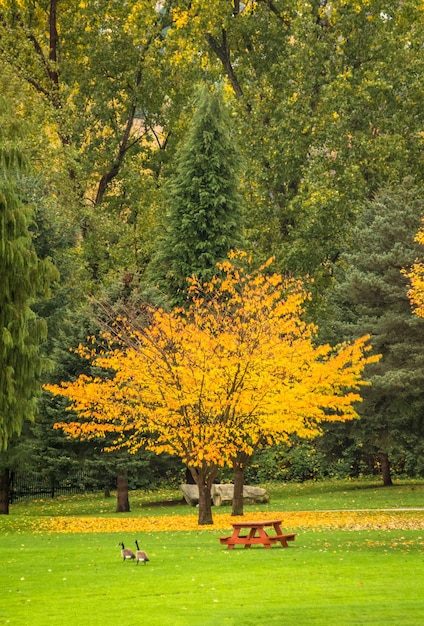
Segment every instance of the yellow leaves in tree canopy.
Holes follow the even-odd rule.
[[[424,262],[418,260],[412,267],[410,272],[405,272],[406,276],[410,279],[411,284],[411,288],[408,294],[415,313],[419,316],[424,318]],[[424,245],[424,227],[422,227],[418,233],[415,239],[419,243]]]
[[[188,465],[194,467],[231,465],[231,460],[240,452],[251,454],[256,445],[285,440],[293,432],[305,438],[317,435],[322,421],[351,419],[357,417],[353,404],[361,399],[357,390],[365,383],[362,377],[365,364],[379,359],[369,355],[368,336],[333,349],[328,345],[315,345],[316,327],[303,321],[303,307],[308,296],[301,283],[269,272],[269,263],[255,271],[250,269],[250,262],[239,252],[217,267],[217,276],[209,283],[201,285],[194,278],[190,280],[190,304],[187,310],[150,310],[150,322],[144,327],[137,327],[127,320],[117,320],[116,332],[102,335],[103,350],[79,349],[96,366],[114,374],[101,378],[81,376],[75,382],[46,387],[54,394],[66,396],[79,416],[78,422],[56,424],[73,437],[102,437],[113,434],[115,447],[128,447],[132,452],[144,445],[158,453],[165,451],[178,456]]]

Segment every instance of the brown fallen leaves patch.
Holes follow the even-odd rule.
[[[196,514],[152,517],[73,517],[58,516],[52,517],[40,517],[27,521],[30,531],[38,533],[94,533],[103,532],[111,533],[177,531],[190,531],[202,529],[231,530],[232,523],[238,519],[228,514],[214,514],[214,525],[199,527]],[[389,530],[424,530],[424,511],[333,511],[311,512],[291,512],[249,513],[244,516],[242,520],[278,519],[282,521],[285,530],[292,531],[299,529]]]

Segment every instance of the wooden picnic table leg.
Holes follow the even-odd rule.
[[[228,549],[234,549],[236,541],[236,540],[239,536],[239,530],[235,529],[234,529],[231,537],[228,543]],[[235,541],[232,541],[233,540]]]
[[[250,539],[254,538],[254,537],[256,533],[256,528],[251,528],[246,538],[246,543],[244,544],[244,548],[247,549],[251,548],[251,546]]]
[[[266,549],[271,549],[271,542],[269,538],[269,536],[264,528],[258,528],[258,536],[262,538],[263,544]]]
[[[282,535],[284,535],[283,531],[282,531],[280,523],[276,522],[275,524],[274,522],[274,528],[276,535],[280,537],[279,541],[283,547],[288,548],[288,544],[286,538]]]

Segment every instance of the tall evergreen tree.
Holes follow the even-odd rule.
[[[413,240],[424,211],[424,191],[412,185],[407,179],[400,187],[383,189],[364,208],[352,234],[350,248],[343,254],[342,263],[345,269],[338,279],[332,298],[337,318],[333,325],[334,337],[350,339],[370,332],[374,351],[383,355],[381,361],[369,367],[369,378],[372,384],[361,392],[364,400],[358,408],[361,419],[346,426],[347,438],[359,445],[362,452],[373,456],[380,465],[384,484],[391,484],[390,462],[409,453],[423,455],[422,438],[424,426],[424,321],[413,314],[407,297],[408,283],[401,269],[411,267],[419,252],[419,244]]]
[[[8,108],[6,102],[0,98],[0,118],[2,122],[0,129],[0,232],[0,450],[6,450],[10,438],[21,431],[23,420],[34,416],[36,399],[41,390],[40,375],[47,363],[41,354],[40,345],[46,335],[46,322],[37,316],[32,307],[37,296],[48,291],[50,283],[56,276],[56,271],[48,259],[39,259],[34,248],[31,232],[32,209],[20,197],[19,178],[25,170],[26,165],[17,141],[20,132],[18,123],[7,123]]]
[[[0,99],[0,316],[0,514],[7,514],[9,510],[9,467],[10,457],[5,452],[11,440],[19,437],[25,419],[34,419],[37,398],[41,390],[41,375],[48,364],[40,349],[47,332],[46,321],[34,311],[33,307],[37,297],[48,292],[50,284],[57,276],[57,272],[49,259],[40,259],[35,250],[31,231],[33,214],[31,207],[24,200],[22,190],[23,175],[28,167],[20,148],[21,123],[15,117],[5,97]]]
[[[166,218],[165,233],[158,241],[158,250],[151,267],[151,275],[168,297],[171,304],[183,304],[186,298],[188,276],[195,275],[202,281],[208,281],[216,271],[216,263],[226,257],[230,249],[241,245],[241,200],[238,190],[239,161],[237,148],[230,116],[225,104],[222,87],[209,88],[202,86],[198,92],[195,110],[185,139],[177,155],[168,191],[168,210]]]

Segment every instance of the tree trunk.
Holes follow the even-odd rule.
[[[0,471],[0,514],[9,515],[9,506],[10,484],[10,472],[8,468],[5,468]]]
[[[200,481],[198,485],[199,489],[199,502],[198,521],[198,525],[209,525],[213,524],[212,511],[212,501],[211,497],[210,488],[204,481]]]
[[[119,146],[118,153],[115,160],[111,165],[108,171],[103,174],[98,185],[95,202],[95,206],[100,205],[103,201],[104,196],[109,185],[119,172],[123,163],[128,147],[131,130],[134,122],[136,111],[136,106],[134,103],[130,108],[128,115],[125,129]],[[139,71],[138,75],[137,86],[141,80],[141,71]]]
[[[187,484],[196,484],[196,483],[195,479],[194,479],[189,467],[186,467],[185,477],[186,483]]]
[[[391,476],[391,470],[389,457],[387,453],[380,453],[379,456],[379,461],[380,459],[382,477],[384,486],[392,486],[393,484]]]
[[[128,473],[127,469],[119,469],[117,479],[117,508],[116,512],[130,512],[129,496],[128,481]]]
[[[243,501],[244,474],[244,469],[241,464],[235,462],[233,466],[233,473],[234,489],[232,505],[232,516],[241,516],[244,514]]]
[[[216,476],[218,468],[214,466],[210,467],[206,466],[201,469],[194,468],[190,468],[193,477],[198,487],[199,495],[198,525],[209,525],[213,524],[212,511],[211,487]]]
[[[243,452],[238,454],[236,458],[233,462],[233,477],[234,487],[232,507],[232,516],[241,516],[244,514],[243,493],[245,470],[250,460],[250,456]]]
[[[227,38],[227,33],[225,29],[222,29],[221,34],[221,43],[213,36],[207,32],[205,36],[206,40],[221,62],[232,87],[237,98],[241,98],[243,96],[243,92],[240,83],[239,83],[230,60],[230,50]]]

